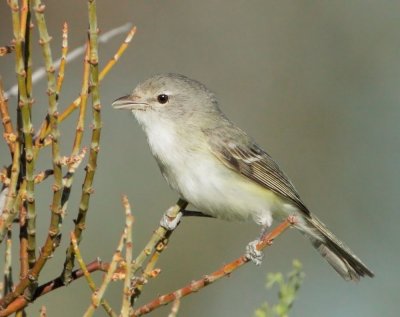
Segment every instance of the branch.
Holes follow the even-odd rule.
[[[76,238],[73,232],[71,232],[71,236],[70,238],[74,249],[74,253],[86,279],[90,289],[91,289],[93,293],[96,292],[96,287],[95,283],[90,274],[85,263],[84,262],[80,252]],[[104,299],[103,298],[100,302],[100,303],[108,315],[112,317],[117,317],[117,315],[112,309],[108,302]]]
[[[62,166],[59,141],[60,134],[58,124],[57,84],[50,45],[51,37],[49,36],[45,19],[44,14],[45,7],[40,0],[34,0],[34,9],[40,36],[39,42],[42,46],[43,55],[47,74],[47,92],[49,101],[48,114],[51,129],[52,149],[52,163],[53,167],[54,183],[52,187],[53,191],[53,197],[51,207],[51,213],[50,224],[47,237],[44,246],[42,247],[38,262],[41,261],[42,268],[53,253],[55,249],[59,244],[61,224],[63,217],[61,210],[61,202],[63,186],[62,179]],[[37,278],[39,276],[34,276],[31,271],[32,277]],[[29,222],[28,224],[28,235],[29,233]],[[36,272],[40,273],[41,268]],[[32,264],[30,259],[30,267]],[[29,256],[29,247],[28,254]]]
[[[180,301],[181,300],[177,299],[175,300],[174,300],[171,308],[170,315],[169,313],[168,317],[176,317],[178,313],[180,306]]]
[[[131,23],[128,23],[113,29],[103,34],[99,38],[99,43],[106,43],[112,38],[120,34],[128,31],[132,27]],[[84,54],[85,50],[85,44],[69,52],[66,57],[66,62],[71,62],[75,59]],[[46,73],[45,67],[41,67],[36,70],[32,75],[32,83],[35,83],[45,77]],[[7,97],[16,96],[18,95],[18,85],[14,85],[9,89],[5,93]],[[0,47],[0,57],[3,52],[8,53],[14,50],[16,48],[13,46],[6,47]],[[56,69],[59,68],[62,61],[62,57],[54,62],[54,66]]]
[[[98,31],[96,9],[96,2],[93,0],[88,0],[89,16],[89,35],[90,57],[89,59],[90,65],[92,103],[92,111],[93,115],[91,143],[89,157],[89,161],[86,167],[86,173],[83,185],[78,216],[75,224],[74,233],[79,243],[81,239],[81,235],[85,227],[86,220],[86,216],[89,206],[90,197],[93,192],[92,186],[97,166],[97,159],[100,148],[99,144],[101,133],[101,106],[99,92],[98,58]],[[71,244],[67,251],[66,259],[64,264],[64,268],[62,273],[65,283],[69,282],[71,272],[73,268],[74,264],[73,248]]]
[[[26,37],[30,40],[29,27],[26,27],[27,21],[22,20],[30,15],[22,14],[22,18],[20,21],[18,2],[13,0],[10,3],[12,14],[13,24],[13,28],[16,50],[16,69],[18,81],[19,103],[22,124],[23,142],[23,151],[22,155],[25,165],[22,173],[25,177],[27,185],[26,199],[28,214],[28,251],[31,259],[35,259],[36,239],[35,231],[36,229],[36,213],[34,187],[34,170],[35,162],[33,154],[33,128],[31,120],[31,108],[32,100],[30,94],[31,83],[28,70],[29,50],[30,41],[24,48],[24,42]]]
[[[133,263],[134,275],[141,269],[144,262],[156,249],[156,247],[160,241],[166,239],[168,234],[171,234],[171,232],[160,225],[154,232],[149,241],[144,248],[137,257]],[[167,210],[168,217],[174,219],[178,214],[180,212],[184,210],[189,203],[179,198],[178,202]]]
[[[2,212],[0,216],[0,242],[2,242],[9,227],[17,215],[18,214],[14,204],[17,196],[17,184],[20,171],[20,146],[18,141],[15,147],[15,149],[12,166],[11,167],[11,172],[10,181],[6,198]]]
[[[192,294],[222,278],[227,276],[251,260],[245,255],[242,256],[224,266],[218,270],[196,281],[194,281],[187,285],[171,293],[163,295],[146,304],[135,310],[131,317],[137,317],[149,313],[155,309],[188,295]],[[257,244],[256,248],[260,251],[269,246],[272,245],[273,241],[287,229],[295,223],[295,218],[291,215],[269,233],[265,235],[261,241]]]
[[[17,138],[17,136],[14,130],[10,117],[8,109],[8,100],[5,95],[4,92],[3,84],[1,76],[0,77],[0,114],[2,121],[3,126],[4,128],[4,132],[3,136],[9,148],[11,155],[13,155],[15,146],[15,142]]]
[[[88,317],[92,316],[94,312],[102,301],[104,295],[107,288],[109,284],[112,280],[114,274],[117,269],[118,265],[122,258],[121,256],[123,247],[124,247],[124,243],[126,239],[127,232],[127,228],[125,227],[123,234],[122,234],[115,253],[114,254],[112,260],[110,264],[107,272],[103,279],[103,281],[100,287],[97,292],[93,293],[92,300],[90,305],[83,316]]]
[[[132,294],[131,289],[132,271],[131,267],[132,259],[132,250],[133,246],[132,239],[132,226],[134,221],[134,217],[132,216],[131,209],[127,196],[123,195],[122,200],[125,210],[126,222],[126,226],[125,224],[126,229],[125,266],[125,276],[123,290],[123,297],[120,316],[123,317],[129,317],[130,312],[131,308],[130,303],[130,299]]]
[[[35,13],[39,28],[40,36],[40,42],[43,46],[43,50],[48,76],[49,114],[52,128],[53,146],[52,145],[53,163],[53,172],[55,176],[55,183],[53,186],[54,193],[53,198],[50,226],[48,236],[42,249],[39,258],[35,262],[35,217],[34,208],[33,189],[31,182],[34,184],[34,177],[30,175],[33,171],[28,168],[31,162],[33,162],[33,156],[29,162],[28,154],[26,154],[27,168],[27,181],[28,221],[27,227],[28,239],[28,258],[30,270],[27,276],[22,279],[12,294],[4,298],[3,307],[19,296],[26,290],[29,292],[24,296],[32,297],[31,292],[36,288],[37,280],[42,269],[53,252],[58,245],[60,237],[59,232],[61,220],[60,210],[62,182],[61,160],[59,154],[57,118],[57,108],[55,91],[56,85],[49,43],[51,39],[48,35],[43,13],[44,7],[39,0],[35,0]],[[31,151],[32,149],[32,138],[30,138]],[[25,143],[27,142],[26,133],[24,133],[25,139]],[[32,154],[27,148],[26,153]],[[24,111],[22,115],[24,118]]]
[[[19,257],[20,263],[20,270],[19,274],[20,280],[24,279],[28,274],[29,269],[28,258],[27,247],[28,249],[27,232],[27,225],[26,220],[27,212],[25,206],[24,207],[22,203],[19,209],[19,217],[20,235],[19,233],[20,243]]]
[[[7,237],[4,262],[4,286],[3,292],[4,290],[4,295],[12,291],[13,286],[12,271],[12,234],[11,230],[9,230],[7,236]]]
[[[138,279],[138,282],[145,281],[151,271],[154,267],[159,257],[160,253],[164,250],[169,238],[173,231],[167,229],[160,225],[154,232],[149,241],[132,264],[133,268],[133,276],[142,268],[144,262],[150,257],[150,260],[147,265],[142,274],[141,278]],[[184,210],[189,203],[179,198],[179,201],[173,206],[168,209],[165,214],[164,217],[166,216],[172,220],[176,218],[178,214]],[[143,287],[143,283],[138,283],[135,288],[132,296],[131,301],[135,301],[140,295]]]
[[[124,41],[120,46],[118,50],[102,70],[99,75],[99,81],[101,82],[108,73],[116,63],[122,55],[124,53],[136,32],[136,27],[133,27],[128,33]],[[59,119],[60,122],[64,121],[67,117],[77,109],[81,103],[81,97],[78,97],[60,114]],[[44,138],[49,134],[49,130],[48,123],[44,122],[46,123],[41,126],[41,128],[37,135],[36,145],[39,143],[43,143]],[[107,33],[103,35],[103,36],[109,33],[111,34],[114,31],[112,30]],[[100,35],[99,39],[102,37]]]
[[[89,90],[90,65],[89,60],[89,56],[90,52],[89,43],[87,43],[85,56],[84,59],[83,78],[80,99],[81,100],[79,108],[79,113],[77,122],[75,135],[72,152],[72,156],[78,155],[81,145],[83,136],[85,119],[86,118],[87,102]]]
[[[35,299],[53,291],[61,287],[64,287],[65,285],[60,277],[57,278],[42,285],[37,288],[33,298]],[[0,310],[0,317],[5,317],[27,306],[29,303],[27,299],[21,296],[17,298],[3,310]],[[105,272],[108,270],[109,264],[103,263],[99,260],[97,260],[92,262],[87,265],[87,270],[91,273],[97,271],[101,271]],[[84,274],[82,270],[79,269],[72,272],[71,278],[71,282],[72,282],[84,276]]]
[[[57,76],[57,83],[56,94],[58,100],[59,94],[60,94],[64,79],[65,67],[67,58],[68,46],[68,25],[65,21],[64,23],[62,33],[62,43],[61,56],[58,75]]]

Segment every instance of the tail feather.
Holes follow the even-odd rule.
[[[313,245],[321,255],[345,280],[352,281],[358,281],[361,277],[368,276],[372,278],[374,274],[350,249],[331,232],[327,228],[323,223],[311,214],[310,217],[306,219],[305,228],[300,228],[305,235],[310,239]]]

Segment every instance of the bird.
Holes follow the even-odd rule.
[[[365,276],[373,277],[374,273],[307,208],[290,180],[268,153],[259,146],[252,137],[238,127],[221,111],[215,94],[200,82],[180,74],[168,73],[155,75],[137,85],[131,93],[115,100],[111,105],[116,109],[130,110],[146,134],[149,146],[163,176],[171,188],[175,190],[181,198],[190,203],[204,214],[220,219],[245,221],[251,219],[262,227],[262,233],[266,232],[274,220],[294,215],[296,219],[294,226],[307,238],[318,252],[336,271],[341,277],[348,281],[356,281]],[[259,265],[262,255],[253,255],[253,261]]]

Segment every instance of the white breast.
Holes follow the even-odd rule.
[[[144,129],[147,135],[151,151],[157,160],[163,175],[171,187],[202,212],[221,218],[228,219],[245,220],[252,217],[258,224],[267,225],[272,224],[272,214],[283,208],[284,203],[277,195],[254,183],[223,165],[209,150],[205,141],[201,143],[200,136],[195,134],[187,135],[182,139],[168,122],[157,120],[157,124],[151,124],[147,121]]]

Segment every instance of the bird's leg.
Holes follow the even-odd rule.
[[[177,213],[175,208],[178,206],[174,206],[170,207],[164,214],[160,222],[160,226],[170,231],[175,230],[183,216],[188,217],[186,216],[205,217],[215,218],[215,217],[204,213],[199,211],[194,211],[190,210],[182,209]]]
[[[269,225],[265,225],[263,226],[262,227],[262,228],[260,236],[259,241],[262,241],[265,237],[267,235],[269,227],[270,227]]]
[[[204,217],[215,218],[214,216],[207,214],[204,213],[200,211],[196,211],[186,210],[186,209],[182,211],[183,216],[186,217],[191,216],[200,217]]]

